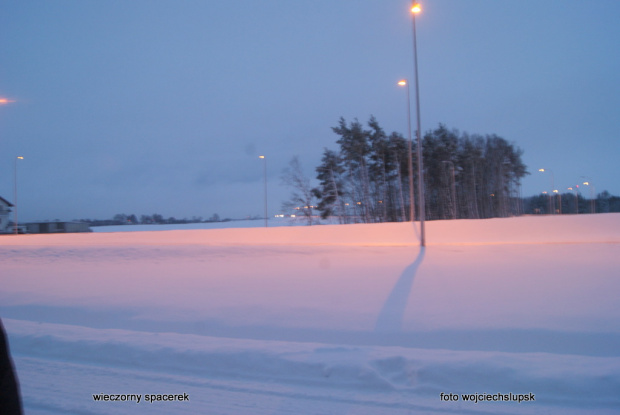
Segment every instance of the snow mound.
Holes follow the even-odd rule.
[[[395,347],[333,346],[323,344],[232,339],[170,333],[150,333],[110,329],[104,330],[56,324],[43,324],[7,319],[4,323],[12,334],[11,340],[19,355],[88,365],[156,373],[164,373],[223,380],[242,380],[315,389],[396,393],[413,401],[419,396],[436,397],[442,392],[459,394],[492,393],[535,394],[538,401],[550,405],[614,407],[620,405],[620,359],[539,353],[495,353],[416,349]]]

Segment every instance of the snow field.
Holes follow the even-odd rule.
[[[23,390],[26,413],[41,414],[68,413],[101,414],[122,413],[309,414],[505,413],[559,414],[618,413],[620,406],[620,309],[617,300],[620,289],[620,214],[550,217],[529,217],[475,221],[444,221],[427,223],[428,247],[420,250],[412,224],[393,224],[104,233],[64,235],[29,235],[0,238],[1,281],[0,308]],[[190,401],[165,403],[93,402],[93,393],[189,393]],[[536,394],[536,401],[523,403],[441,401],[440,393]]]

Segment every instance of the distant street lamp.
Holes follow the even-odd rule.
[[[421,248],[425,246],[425,227],[424,223],[425,217],[425,204],[423,184],[423,169],[422,152],[420,112],[419,93],[418,70],[417,48],[416,27],[416,14],[421,13],[421,7],[419,3],[413,3],[411,10],[413,18],[413,45],[415,85],[416,105],[417,131],[416,130],[417,142],[417,153],[418,175],[418,184],[420,219],[421,233],[420,244]]]
[[[549,209],[551,214],[555,214],[555,202],[554,198],[555,197],[550,194],[557,193],[556,189],[554,187],[554,175],[552,170],[543,168],[541,168],[537,171],[544,173],[545,172],[549,172],[550,174],[551,183],[551,187],[549,195]]]
[[[266,159],[264,155],[262,155],[258,157],[264,161],[263,166],[264,164],[264,215],[265,227],[268,227],[267,208],[267,169],[266,165],[267,163]]]
[[[17,180],[17,162],[18,160],[22,160],[25,158],[21,156],[17,156],[14,161],[14,232],[17,236],[18,232],[18,215],[17,186],[18,181]]]
[[[452,161],[448,160],[446,161],[442,161],[442,164],[448,164],[450,165],[451,173],[451,190],[452,214],[452,218],[455,219],[457,218],[457,202],[456,198],[455,175],[455,171],[454,164]]]
[[[560,192],[559,194],[559,190],[558,191],[557,189],[553,190],[554,196],[554,200],[556,196],[559,200],[558,208],[557,210],[559,214],[562,214],[562,198]]]
[[[567,188],[567,190],[574,191],[575,210],[575,214],[578,214],[578,185],[576,185],[575,188],[571,187]]]
[[[595,213],[596,209],[595,208],[595,188],[591,181],[587,176],[581,176],[581,178],[587,180],[583,182],[583,185],[585,185],[589,187],[590,191],[590,209],[591,213]]]
[[[410,90],[408,81],[405,79],[398,81],[398,85],[407,87],[407,107],[408,129],[408,173],[409,185],[410,207],[410,221],[414,222],[415,218],[414,203],[414,194],[413,177],[412,154],[412,137],[410,99]]]

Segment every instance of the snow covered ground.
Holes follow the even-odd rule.
[[[418,248],[417,224],[336,225],[76,234],[0,236],[0,309],[21,385],[26,414],[550,414],[619,414],[620,402],[620,214],[591,215],[427,222],[427,248]],[[476,403],[464,399],[477,394],[488,400]]]

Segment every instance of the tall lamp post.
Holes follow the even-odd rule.
[[[408,173],[409,185],[410,207],[410,220],[412,223],[415,219],[414,213],[414,194],[413,177],[412,154],[412,137],[410,99],[410,90],[408,81],[405,79],[398,81],[398,85],[407,87],[407,108],[408,130]]]
[[[17,236],[18,232],[18,215],[17,186],[17,164],[18,160],[22,160],[25,158],[22,156],[17,156],[14,161],[14,232]]]
[[[425,204],[423,184],[424,180],[422,174],[423,170],[422,151],[420,117],[419,89],[418,76],[417,44],[416,31],[416,15],[421,12],[421,7],[419,3],[415,2],[412,5],[411,10],[413,18],[413,43],[414,65],[415,84],[416,106],[417,129],[416,133],[417,139],[417,153],[418,175],[418,193],[420,216],[420,225],[421,231],[420,246],[425,247]]]
[[[268,227],[267,209],[267,179],[266,156],[262,155],[258,157],[264,161],[263,165],[264,167],[264,215],[265,227]]]

